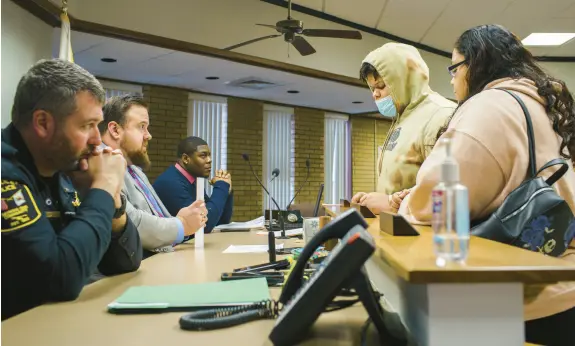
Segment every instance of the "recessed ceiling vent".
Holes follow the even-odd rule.
[[[267,81],[257,77],[248,77],[246,78],[238,79],[227,83],[229,86],[245,88],[257,90],[272,88],[281,85],[270,81]]]

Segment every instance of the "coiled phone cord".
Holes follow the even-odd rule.
[[[272,300],[266,300],[261,302],[244,306],[238,306],[223,308],[196,311],[185,315],[180,318],[179,322],[181,329],[188,330],[207,330],[225,328],[257,320],[262,319],[273,319],[277,317],[281,309],[279,302]]]
[[[183,315],[179,320],[180,328],[186,330],[191,330],[195,331],[225,328],[261,319],[275,319],[281,310],[280,303],[274,300],[266,300],[261,302],[244,306],[238,306],[204,310],[200,310]],[[353,305],[359,301],[359,299],[345,299],[341,300],[333,301],[325,307],[324,313],[331,312],[346,308]],[[346,295],[351,297],[351,294]]]

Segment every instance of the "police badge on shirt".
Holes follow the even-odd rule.
[[[32,196],[31,192],[27,186],[15,181],[5,180],[1,180],[1,194],[2,232],[9,232],[18,230],[33,224],[40,219],[41,214],[37,205]]]

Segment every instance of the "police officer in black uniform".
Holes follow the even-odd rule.
[[[39,61],[23,76],[18,85],[12,110],[12,122],[2,132],[1,163],[2,233],[2,320],[47,302],[74,300],[93,274],[111,275],[138,270],[142,257],[142,250],[137,230],[125,213],[125,201],[120,193],[127,164],[121,153],[97,148],[101,143],[97,124],[103,119],[102,110],[105,93],[100,83],[84,69],[70,62],[55,59]]]

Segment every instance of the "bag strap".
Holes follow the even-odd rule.
[[[557,181],[568,171],[569,167],[566,161],[562,159],[558,158],[550,161],[540,168],[536,175],[538,175],[547,168],[558,165],[562,165],[562,167],[560,168],[547,179],[546,178],[546,183],[550,186],[551,186]]]
[[[537,176],[536,161],[535,146],[535,142],[532,123],[529,111],[523,101],[514,93],[502,88],[494,88],[496,89],[504,91],[516,99],[516,100],[520,105],[522,109],[526,119],[527,127],[528,143],[529,153],[529,170],[530,178],[534,178]],[[556,175],[554,174],[552,177]]]

